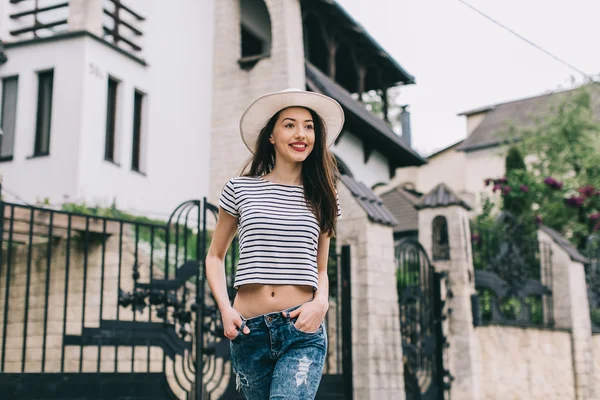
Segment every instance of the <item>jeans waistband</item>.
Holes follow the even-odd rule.
[[[280,311],[272,312],[246,319],[241,315],[242,321],[241,331],[246,325],[250,327],[259,325],[263,323],[273,324],[274,323],[286,321],[290,317],[282,314],[288,314],[300,307],[305,303],[303,303]]]

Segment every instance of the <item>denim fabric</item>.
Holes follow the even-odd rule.
[[[237,337],[230,343],[232,364],[236,378],[236,387],[243,392],[247,400],[264,400],[287,399],[309,400],[315,397],[321,378],[327,350],[327,338],[323,322],[315,333],[302,332],[294,326],[297,318],[290,318],[277,311],[243,321],[243,325],[249,326],[250,334],[243,334],[241,328]],[[288,313],[301,306],[296,306],[283,311]]]

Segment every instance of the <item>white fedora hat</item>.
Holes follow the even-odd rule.
[[[242,140],[249,150],[254,153],[256,149],[256,143],[261,129],[265,126],[272,116],[283,109],[294,106],[306,107],[314,111],[322,118],[325,123],[327,132],[326,143],[327,147],[330,147],[338,136],[342,129],[345,120],[343,109],[337,101],[327,96],[318,93],[306,91],[298,89],[287,89],[282,91],[263,95],[252,102],[247,108],[243,114],[240,121],[240,129]]]

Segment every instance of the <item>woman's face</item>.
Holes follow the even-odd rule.
[[[269,138],[270,143],[274,145],[276,156],[276,160],[286,160],[292,162],[302,162],[306,159],[313,149],[315,141],[315,125],[310,112],[306,109],[299,107],[292,107],[282,110],[273,129],[273,133]]]

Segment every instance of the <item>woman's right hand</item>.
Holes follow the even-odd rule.
[[[240,315],[233,307],[230,307],[225,310],[221,312],[222,319],[224,331],[225,336],[229,339],[232,340],[236,338],[238,334],[239,329],[242,324],[242,319]],[[250,333],[250,329],[246,326],[244,326],[243,333],[248,334]]]

